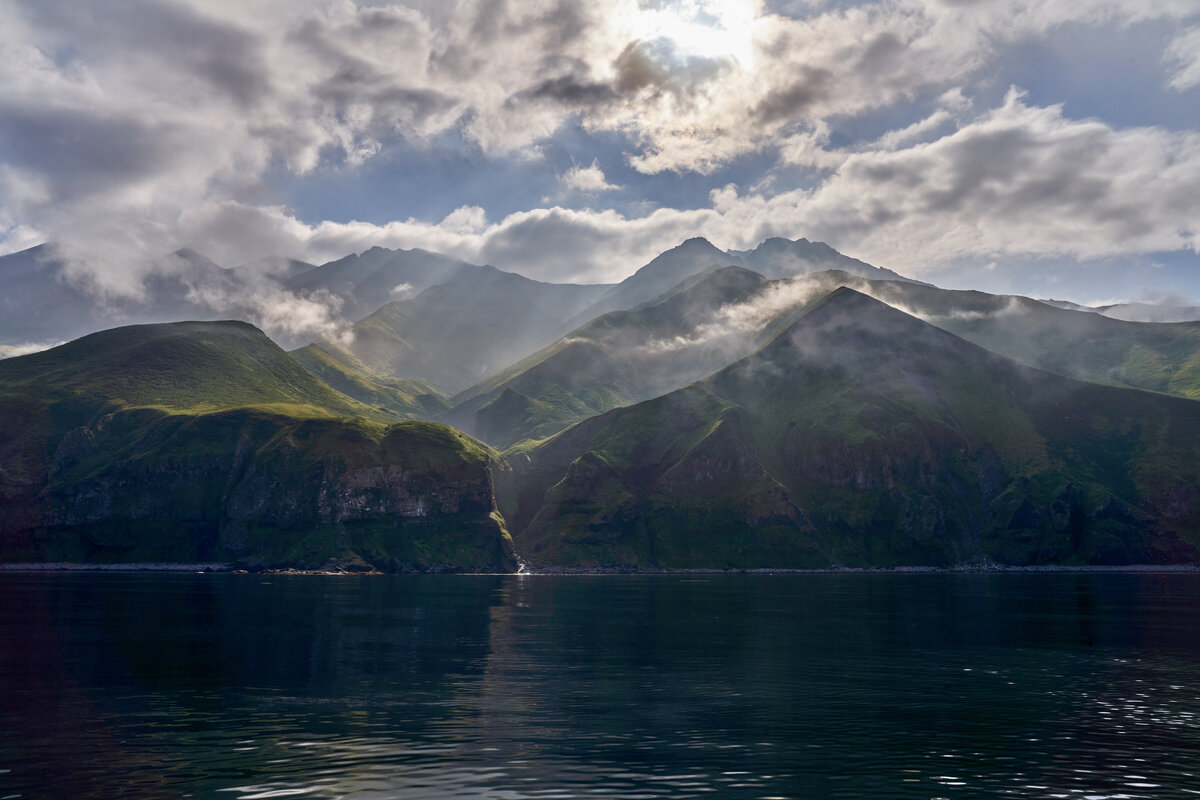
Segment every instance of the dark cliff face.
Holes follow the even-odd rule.
[[[502,570],[514,565],[510,543],[492,497],[492,473],[500,462],[493,451],[446,425],[412,422],[392,423],[396,415],[366,406],[320,382],[252,326],[236,322],[133,326],[102,332],[44,352],[0,362],[0,561],[147,562],[222,562],[303,567]]]
[[[42,468],[31,470],[21,487],[10,482],[0,504],[0,555],[7,561],[162,562],[239,562],[251,565],[398,570],[505,570],[514,567],[511,544],[494,504],[491,473],[500,466],[482,448],[445,426],[411,423],[389,426],[339,419],[297,419],[247,409],[193,416],[138,410],[113,414],[59,436]]]

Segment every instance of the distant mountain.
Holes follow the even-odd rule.
[[[1060,308],[1096,313],[1114,319],[1133,322],[1167,323],[1200,321],[1200,306],[1191,305],[1186,303],[1157,303],[1145,302],[1125,303],[1097,306],[1084,306],[1068,301],[1049,299],[1044,299],[1040,302]]]
[[[684,279],[713,267],[726,266],[736,262],[704,238],[696,237],[687,240],[678,246],[664,252],[608,291],[596,302],[583,310],[572,321],[574,327],[611,311],[629,309],[653,299],[676,285]]]
[[[1023,363],[1068,376],[1099,383],[1127,386],[1200,399],[1200,323],[1143,324],[1111,319],[1100,314],[1060,308],[1024,297],[942,289],[916,284],[887,281],[867,282],[845,275],[836,281],[863,291],[894,306],[917,314],[927,321],[990,350]]]
[[[263,325],[286,348],[310,342],[314,331],[331,323],[361,321],[390,304],[414,299],[428,289],[449,283],[457,287],[452,294],[470,294],[472,283],[497,292],[501,307],[523,294],[533,302],[534,318],[515,337],[500,358],[516,359],[608,311],[630,309],[652,300],[684,280],[713,267],[739,265],[773,278],[793,276],[821,269],[838,268],[867,278],[905,280],[902,276],[847,257],[822,243],[772,238],[750,251],[723,251],[696,237],[658,256],[620,284],[583,286],[534,283],[559,289],[532,292],[515,277],[502,286],[497,281],[497,269],[418,249],[396,250],[377,247],[317,266],[293,259],[267,257],[229,270],[186,248],[166,256],[147,279],[140,297],[102,298],[85,282],[68,279],[65,266],[48,244],[0,258],[0,280],[7,289],[0,301],[0,356],[25,352],[120,324],[240,318]],[[443,346],[440,354],[426,354],[426,340],[420,335],[388,330],[395,308],[366,326],[371,341],[364,361],[376,365],[386,362],[378,348],[394,345],[401,352],[392,360],[406,370],[419,363],[417,372],[382,372],[383,377],[429,377],[436,372],[453,392],[484,376],[468,370],[447,378],[439,364],[446,356],[457,360],[465,354]],[[475,366],[487,373],[505,365],[490,358],[477,358]],[[438,338],[455,338],[444,326]],[[543,320],[548,333],[535,329]],[[501,338],[512,332],[498,329]],[[550,305],[536,304],[549,297]]]
[[[243,273],[247,272],[265,275],[277,280],[284,281],[301,274],[317,268],[316,265],[301,260],[283,257],[265,257],[233,267],[234,272]]]
[[[770,278],[789,278],[830,270],[837,270],[868,279],[914,282],[890,270],[876,267],[846,256],[823,243],[801,239],[793,241],[777,237],[766,240],[751,251],[722,251],[703,238],[697,237],[687,240],[678,246],[661,254],[610,290],[595,303],[582,311],[570,321],[572,327],[577,327],[609,311],[630,309],[649,301],[686,279],[714,267],[739,266]]]
[[[462,271],[412,298],[388,303],[349,328],[348,344],[324,340],[319,346],[336,358],[352,357],[383,378],[417,378],[427,380],[449,393],[460,390],[555,340],[564,331],[564,322],[610,287],[599,285],[549,284],[489,267],[476,267]]]
[[[185,319],[216,319],[218,314],[203,303],[189,298],[189,281],[201,281],[221,285],[231,281],[229,273],[202,255],[186,249],[170,255],[170,271],[151,279],[146,287],[145,297],[140,299],[98,299],[92,290],[67,276],[64,263],[47,244],[0,257],[0,345],[54,344],[124,323],[164,322]]]
[[[511,564],[510,544],[494,507],[491,473],[497,464],[494,452],[447,426],[408,422],[388,424],[396,415],[363,405],[320,382],[252,326],[237,321],[134,326],[97,333],[44,352],[0,361],[0,561],[179,562],[233,561],[284,566],[402,569],[502,569]]]
[[[536,446],[515,449],[509,457],[516,471],[499,491],[519,552],[532,562],[586,566],[726,567],[996,563],[1158,563],[1197,560],[1200,540],[1200,408],[1191,400],[1079,382],[1016,364],[844,286],[810,306],[761,348],[700,383],[589,419]]]
[[[1089,312],[1096,312],[1095,308],[1078,304],[1070,301],[1051,299],[1039,299],[1039,302],[1057,308],[1076,311]]]
[[[738,267],[724,267],[690,277],[655,300],[631,310],[610,312],[574,330],[553,344],[453,397],[454,408],[445,419],[501,449],[525,438],[544,438],[571,424],[618,407],[654,397],[704,377],[751,350],[762,324],[741,326],[720,316],[723,309],[737,308],[759,294],[768,283],[761,275]]]
[[[419,249],[393,250],[381,247],[373,247],[360,254],[352,253],[342,258],[288,277],[283,281],[285,288],[300,292],[324,291],[343,300],[342,315],[346,320],[359,320],[388,303],[413,297],[430,287],[460,277],[486,273],[493,268],[473,265],[455,258]]]
[[[1107,317],[1120,320],[1135,322],[1168,323],[1195,321],[1200,320],[1200,306],[1176,304],[1164,304],[1140,302],[1119,304],[1097,307],[1095,310]]]
[[[891,280],[920,283],[888,269],[874,266],[842,254],[823,242],[811,242],[804,238],[793,241],[778,237],[766,239],[752,251],[728,251],[728,255],[736,259],[735,263],[759,273],[769,278],[790,278],[822,271],[835,270],[873,280]]]

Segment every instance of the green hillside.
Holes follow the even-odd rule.
[[[504,488],[503,503],[521,554],[535,561],[582,565],[752,567],[981,563],[1150,563],[1196,560],[1200,541],[1200,406],[1190,400],[1078,382],[1019,365],[844,287],[814,304],[762,348],[696,385],[582,422],[541,444],[509,451],[517,474]]]
[[[496,569],[511,564],[511,548],[493,500],[492,471],[499,468],[495,452],[453,429],[432,423],[395,422],[395,413],[365,406],[322,383],[250,325],[232,322],[136,326],[102,332],[42,353],[0,361],[0,561],[237,561],[250,564],[400,569]]]
[[[445,413],[450,407],[443,394],[432,383],[419,379],[393,379],[379,378],[371,374],[364,365],[348,353],[342,353],[336,358],[319,345],[312,344],[288,353],[303,367],[323,382],[346,395],[374,408],[390,411],[408,419],[432,419]]]
[[[189,322],[130,326],[99,332],[43,352],[0,362],[0,393],[36,397],[43,402],[67,400],[80,405],[90,403],[109,407],[151,407],[174,412],[200,413],[252,405],[270,405],[285,413],[303,416],[358,416],[383,419],[392,416],[368,407],[336,391],[315,378],[253,326],[242,322]]]

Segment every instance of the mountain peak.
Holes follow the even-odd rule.
[[[775,360],[787,352],[789,361],[797,351],[807,360],[832,364],[890,363],[900,365],[932,353],[957,353],[957,357],[986,358],[986,351],[949,332],[850,287],[841,286],[813,304],[759,352]]]
[[[719,265],[730,261],[727,253],[721,250],[703,237],[694,237],[686,240],[679,245],[660,254],[638,270],[629,280],[662,271],[671,271],[680,279],[710,266]],[[703,263],[696,263],[703,259]]]
[[[178,249],[169,255],[183,260],[193,264],[199,264],[206,265],[215,263],[205,255],[187,246]]]

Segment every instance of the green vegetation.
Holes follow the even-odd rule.
[[[1200,444],[1200,409],[1194,401],[1070,380],[1014,363],[844,287],[815,303],[764,346],[699,384],[583,422],[541,443],[508,451],[518,475],[503,504],[522,555],[535,561],[587,565],[690,566],[933,565],[994,561],[1011,564],[1168,562],[1200,558],[1200,465],[1193,456]]]
[[[434,286],[417,300],[389,304],[357,325],[349,349],[322,342],[287,355],[249,324],[228,322],[135,326],[102,332],[42,353],[0,361],[0,560],[211,561],[353,569],[503,569],[515,564],[510,529],[523,558],[553,566],[722,568],[909,565],[1174,563],[1200,560],[1200,324],[1128,323],[1032,301],[826,272],[791,281],[771,281],[737,266],[691,274],[651,302],[597,317],[547,346],[550,331],[582,298],[481,267],[481,283]],[[461,385],[493,373],[448,401],[431,381],[435,373]],[[503,458],[488,446],[430,417],[446,420],[506,451]]]
[[[511,544],[493,501],[491,473],[498,466],[497,453],[450,427],[426,422],[396,422],[396,413],[364,405],[323,384],[248,324],[228,322],[138,326],[102,332],[46,352],[0,362],[0,552],[2,560],[155,561],[225,561],[282,566],[405,569],[498,569],[512,564]]]
[[[390,379],[373,376],[364,365],[349,353],[341,353],[337,359],[319,345],[312,344],[289,353],[306,369],[329,386],[369,406],[393,412],[399,416],[411,419],[432,419],[444,414],[450,407],[443,393],[431,382],[418,379]]]
[[[244,406],[270,404],[299,416],[358,416],[381,419],[395,418],[363,405],[316,380],[253,326],[238,321],[128,326],[96,333],[41,353],[0,361],[0,393],[31,397],[43,402],[67,400],[82,404],[95,403],[122,408],[151,407],[174,412],[201,413]]]

